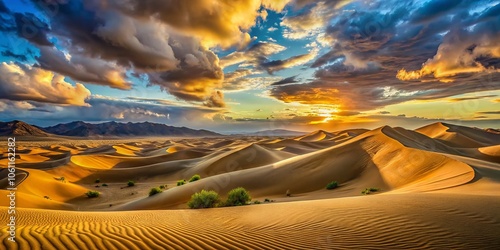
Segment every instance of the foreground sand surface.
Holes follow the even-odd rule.
[[[134,211],[112,213],[104,212],[83,212],[53,211],[34,209],[19,209],[19,233],[18,247],[5,239],[5,229],[0,237],[4,247],[12,249],[228,249],[386,249],[498,249],[500,245],[498,234],[500,230],[500,199],[486,196],[435,194],[413,194],[411,195],[380,195],[368,197],[345,198],[246,206],[242,207],[208,209],[204,210]],[[5,210],[0,210],[2,220],[5,219]]]
[[[371,248],[500,249],[500,135],[479,129],[436,123],[414,131],[386,126],[372,130],[358,129],[332,132],[318,131],[294,138],[269,137],[171,138],[147,138],[96,140],[76,140],[64,139],[47,141],[24,138],[17,143],[17,245],[10,243],[6,238],[7,228],[1,227],[2,249],[220,249],[229,248],[244,249],[281,248],[292,249]],[[223,198],[228,191],[237,187],[244,187],[252,194],[252,200],[262,202],[242,207],[189,210],[187,204],[192,194],[204,189],[217,191]],[[0,169],[0,196],[7,196],[6,169]],[[188,179],[195,174],[201,175],[201,180],[176,187],[177,180]],[[0,219],[7,221],[7,198],[0,200]],[[148,197],[149,189],[166,185],[162,193]],[[99,198],[88,198],[83,194],[89,190],[100,191]],[[362,196],[361,191],[372,186],[380,190],[371,194]],[[326,190],[325,185],[336,180],[341,185],[333,190]],[[5,147],[0,161],[3,168],[7,163]],[[127,187],[128,180],[135,180],[136,186]]]

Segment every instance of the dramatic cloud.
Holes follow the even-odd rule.
[[[24,14],[18,13],[14,13],[14,18],[17,29],[18,36],[24,38],[29,41],[35,44],[43,46],[51,46],[52,44],[48,39],[47,35],[50,31],[49,26],[33,14],[29,13]]]
[[[41,67],[70,77],[75,80],[80,81],[108,86],[119,89],[131,89],[131,84],[126,79],[125,73],[124,69],[106,61],[95,58],[83,57],[79,55],[71,56],[51,47],[40,47],[40,55],[37,60]]]
[[[263,62],[259,65],[264,69],[270,74],[273,74],[274,72],[297,66],[302,65],[312,60],[317,56],[318,52],[318,50],[314,49],[313,50],[306,54],[299,55],[295,56],[282,60],[275,60],[264,62]]]
[[[297,76],[293,76],[291,77],[284,78],[278,81],[271,84],[271,86],[277,86],[289,84],[293,83],[297,83],[299,81],[297,80],[296,79]]]
[[[141,122],[146,121],[159,122],[171,125],[184,126],[188,123],[194,127],[209,127],[213,121],[212,117],[220,111],[208,108],[191,106],[179,106],[175,104],[165,104],[163,100],[147,99],[135,100],[123,99],[119,99],[103,96],[91,96],[88,101],[89,106],[70,106],[56,107],[49,105],[23,101],[18,101],[0,100],[0,112],[3,108],[3,118],[8,120],[19,119],[29,122],[38,120],[38,123],[42,125],[53,125],[57,123],[80,120],[92,122],[120,121],[125,122]]]
[[[260,14],[258,10],[262,5],[278,12],[282,10],[288,1],[278,0],[279,1],[267,0],[243,0],[239,1],[229,0],[212,1],[208,0],[172,1],[140,0],[127,0],[125,4],[117,1],[116,5],[119,5],[122,11],[130,15],[146,18],[153,16],[168,25],[185,34],[195,36],[201,40],[203,45],[210,47],[218,45],[224,47],[228,47],[234,45],[246,45],[250,40],[250,36],[247,32],[255,23]]]
[[[500,111],[484,111],[480,112],[477,112],[477,114],[488,115],[500,115]]]
[[[361,111],[374,109],[411,100],[430,100],[479,91],[492,91],[500,88],[498,80],[500,64],[499,55],[500,43],[499,28],[500,16],[493,14],[498,12],[500,4],[487,8],[480,3],[472,1],[463,1],[459,4],[452,4],[443,12],[429,13],[429,18],[424,18],[425,12],[433,9],[400,1],[375,1],[366,5],[358,3],[353,11],[341,10],[328,21],[331,25],[326,29],[325,42],[329,42],[331,50],[318,57],[311,66],[316,69],[314,80],[301,84],[291,84],[276,86],[269,91],[270,95],[287,103],[293,102],[305,104],[323,104],[337,107],[342,110]],[[420,75],[429,75],[418,80],[406,81],[409,74],[409,79],[420,78]],[[423,69],[408,72],[400,69]],[[424,4],[437,4],[432,0]],[[476,13],[469,12],[475,8]],[[390,12],[379,11],[386,9]]]
[[[139,18],[125,11],[111,0],[107,4],[94,0],[82,2],[75,1],[59,4],[57,15],[51,15],[50,10],[43,9],[50,19],[50,34],[66,45],[67,52],[71,57],[66,59],[59,53],[48,48],[41,47],[41,55],[38,59],[40,64],[45,68],[66,74],[78,80],[105,85],[121,89],[130,89],[130,83],[125,79],[124,70],[133,69],[137,75],[143,74],[151,85],[159,85],[162,89],[183,100],[203,102],[211,98],[212,94],[222,84],[223,74],[217,55],[200,44],[200,40],[195,37],[187,36],[172,27],[153,17],[143,17]]]
[[[20,65],[13,63],[6,63],[4,62],[0,64],[0,99],[24,101],[26,100],[64,105],[87,106],[86,100],[88,99],[91,93],[84,85],[78,83],[74,86],[64,80],[64,76],[57,74],[38,68],[25,65]]]
[[[454,102],[464,101],[471,100],[477,100],[481,99],[488,98],[496,97],[498,95],[480,95],[482,96],[465,97],[457,98],[453,98],[449,99],[449,101]]]
[[[248,65],[257,65],[266,60],[267,57],[285,50],[286,48],[283,46],[275,43],[269,42],[259,42],[244,51],[237,51],[232,53],[221,59],[220,63],[222,67],[226,67],[237,64],[244,63]]]
[[[324,30],[328,22],[336,13],[335,9],[337,9],[352,1],[342,0],[338,1],[336,0],[322,1],[300,0],[296,0],[295,3],[297,7],[301,7],[315,3],[313,7],[296,15],[286,16],[281,23],[282,26],[287,27],[287,30],[285,30],[284,37],[291,39],[300,39],[317,35]]]

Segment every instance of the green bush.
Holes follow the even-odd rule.
[[[103,185],[102,183],[102,186],[106,186],[107,188],[108,184],[104,183]]]
[[[165,189],[165,185],[160,185],[159,188],[161,189]]]
[[[256,204],[260,204],[262,203],[258,200],[256,200],[252,203]]]
[[[228,197],[225,203],[226,206],[237,206],[246,205],[250,200],[251,202],[251,197],[248,191],[241,187],[239,187],[232,190],[228,193]]]
[[[366,195],[371,193],[372,192],[380,191],[378,190],[380,189],[376,188],[370,187],[372,188],[367,188],[361,192],[362,194]]]
[[[177,182],[177,186],[181,186],[185,184],[187,182],[184,180],[180,180],[178,181]]]
[[[89,191],[85,193],[88,198],[92,198],[99,197],[100,193],[97,191]]]
[[[270,199],[266,198],[265,198],[264,202],[271,202]]]
[[[189,182],[193,182],[201,179],[201,176],[197,174],[193,175],[190,179]]]
[[[329,183],[328,183],[326,187],[326,189],[330,190],[334,189],[338,187],[338,183],[337,181],[333,181]]]
[[[135,186],[135,181],[130,180],[127,182],[127,186],[130,187]]]
[[[188,202],[188,206],[193,209],[208,208],[212,208],[216,206],[217,206],[220,201],[220,199],[218,193],[214,191],[201,190],[200,192],[196,193],[191,196],[191,200]]]
[[[151,189],[149,193],[149,196],[152,196],[159,193],[164,192],[160,189],[161,188],[155,187]]]
[[[96,183],[100,183],[100,179],[96,179],[95,182]]]

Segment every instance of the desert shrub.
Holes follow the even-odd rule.
[[[193,175],[190,179],[189,182],[193,182],[201,179],[201,176],[197,174]]]
[[[165,189],[165,185],[160,185],[159,188],[161,189]]]
[[[326,187],[326,189],[330,190],[334,189],[338,187],[338,183],[337,181],[333,181],[329,183],[328,183]]]
[[[260,204],[262,203],[258,200],[256,200],[252,203],[256,204]]]
[[[214,191],[201,190],[201,191],[196,193],[191,196],[191,200],[188,202],[188,206],[193,209],[208,208],[212,208],[218,205],[220,201],[220,199],[218,193]]]
[[[103,184],[102,185],[102,186],[107,187],[109,185],[105,183]]]
[[[151,189],[149,193],[149,197],[150,196],[163,192],[160,188],[156,187],[155,187]]]
[[[100,183],[100,179],[96,179],[95,182],[96,183]]]
[[[130,180],[127,182],[127,186],[130,187],[135,186],[135,181]]]
[[[178,181],[177,182],[177,186],[181,186],[185,184],[187,182],[184,180],[180,180]]]
[[[44,196],[45,199],[50,199],[50,197],[48,196]]]
[[[84,194],[89,198],[92,198],[99,197],[100,193],[97,191],[90,191],[90,190]]]
[[[380,189],[376,188],[370,187],[372,188],[367,188],[361,192],[362,194],[366,195],[371,193],[372,192],[380,191],[378,190]]]
[[[239,187],[232,190],[228,193],[228,197],[225,203],[226,206],[237,206],[246,205],[250,200],[251,202],[251,197],[248,191],[241,187]]]
[[[270,200],[271,199],[265,198],[264,202],[270,202]]]

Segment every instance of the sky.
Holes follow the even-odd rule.
[[[500,0],[322,0],[193,0],[187,1],[147,0],[0,0],[0,121],[20,120],[40,126],[47,126],[79,120],[95,123],[108,121],[127,122],[156,122],[176,126],[208,129],[223,133],[246,132],[275,129],[310,131],[321,129],[331,131],[352,128],[374,128],[385,125],[415,128],[438,121],[483,128],[498,127],[500,117]]]

